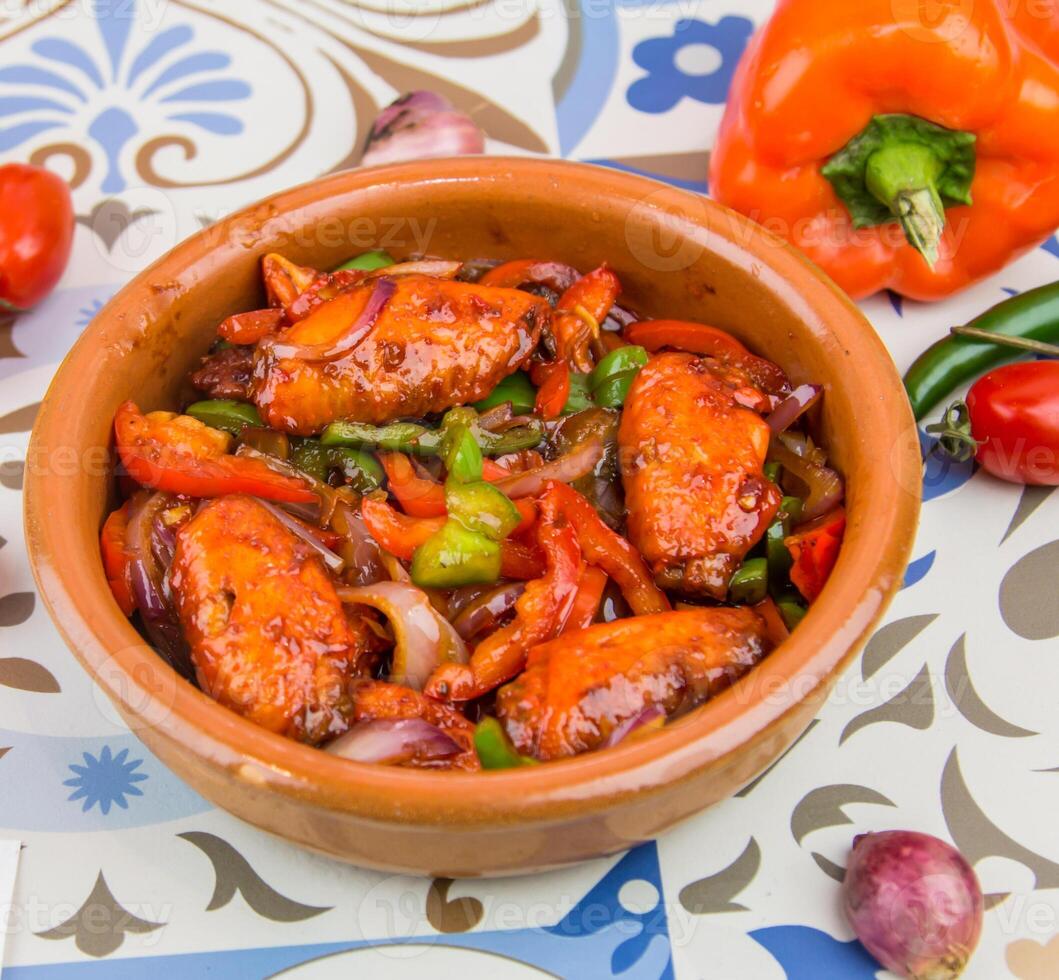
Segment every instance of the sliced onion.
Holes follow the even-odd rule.
[[[769,457],[780,463],[784,469],[806,485],[809,494],[804,501],[802,513],[802,521],[809,521],[834,509],[843,500],[844,488],[841,477],[831,468],[817,464],[810,459],[799,455],[778,439],[772,439],[769,449]]]
[[[517,601],[524,591],[526,583],[516,582],[503,585],[476,598],[460,611],[452,621],[453,627],[464,640],[469,640],[485,632],[497,628],[504,616],[514,610]]]
[[[605,447],[602,437],[589,437],[565,455],[534,469],[512,475],[496,482],[495,486],[511,498],[536,496],[543,492],[545,485],[551,481],[570,483],[592,472],[603,456]]]
[[[772,431],[776,433],[785,431],[818,401],[823,392],[822,386],[810,384],[803,384],[794,389],[792,393],[777,406],[766,420]]]
[[[443,662],[467,663],[469,657],[467,647],[448,621],[437,612],[424,592],[411,584],[391,581],[358,587],[340,587],[337,592],[343,602],[367,605],[380,611],[389,621],[395,637],[395,646],[392,662],[390,680],[421,691],[432,672]]]
[[[615,728],[605,742],[603,747],[608,748],[617,745],[635,731],[666,717],[666,713],[662,707],[656,704],[645,708],[637,714],[627,719]]]
[[[436,259],[422,259],[399,263],[368,272],[363,279],[372,279],[402,275],[421,275],[433,278],[446,279],[452,279],[457,275],[464,265],[463,261]]]
[[[261,341],[261,348],[269,351],[278,358],[295,359],[312,362],[332,361],[348,353],[357,347],[374,326],[383,309],[396,290],[396,282],[390,276],[382,276],[374,280],[374,287],[362,310],[347,330],[334,341],[317,344],[300,344],[268,339]]]
[[[478,420],[478,425],[482,428],[493,432],[495,426],[503,425],[512,419],[514,413],[510,402],[503,402],[487,410],[479,415]]]
[[[290,515],[270,502],[260,498],[255,498],[259,504],[266,509],[290,531],[313,550],[321,558],[328,569],[337,574],[342,571],[345,566],[345,561],[319,541],[316,537]]]
[[[381,562],[391,580],[395,582],[410,583],[411,577],[408,571],[397,557],[384,549],[380,549],[379,553]]]
[[[385,580],[388,576],[381,557],[381,548],[369,532],[357,508],[342,495],[342,490],[332,493],[331,511],[327,522],[333,530],[343,536],[344,540],[339,550],[346,563],[345,579],[355,585],[367,585]]]
[[[368,763],[391,764],[409,761],[414,758],[423,759],[437,759],[450,757],[463,751],[460,745],[440,728],[421,719],[378,719],[361,722],[325,746],[325,752],[354,761]]]

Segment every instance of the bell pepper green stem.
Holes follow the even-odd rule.
[[[943,165],[935,152],[925,145],[913,143],[893,143],[876,151],[868,158],[865,169],[865,184],[870,193],[898,219],[910,244],[922,254],[932,269],[937,259],[937,246],[945,226],[944,206],[935,184],[943,170]]]
[[[1059,281],[1009,297],[965,325],[978,332],[973,336],[961,335],[945,337],[923,352],[905,374],[904,383],[916,419],[921,420],[957,388],[994,367],[1018,356],[1018,350],[1004,345],[1003,341],[1017,339],[1059,343]]]
[[[486,717],[481,720],[476,727],[474,735],[475,748],[483,768],[487,770],[498,770],[538,764],[537,760],[521,755],[515,750],[498,720],[493,717]]]
[[[263,424],[257,409],[253,404],[223,399],[213,399],[192,403],[186,410],[186,414],[211,427],[223,430],[238,436],[245,426],[262,426]]]
[[[348,260],[344,263],[336,267],[334,271],[347,270],[362,270],[369,271],[390,266],[395,264],[395,259],[383,250],[374,250],[363,253]]]

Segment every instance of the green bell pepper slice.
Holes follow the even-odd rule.
[[[490,770],[506,769],[539,764],[537,760],[519,754],[514,748],[496,717],[487,716],[477,724],[474,734],[474,745],[483,769]]]
[[[186,414],[211,427],[225,431],[238,436],[245,426],[262,426],[263,422],[255,406],[249,403],[223,399],[213,399],[193,403],[185,410]]]
[[[566,403],[562,410],[562,415],[572,415],[596,407],[591,395],[589,384],[590,375],[574,372],[570,373],[570,388]]]
[[[424,456],[438,455],[442,445],[443,433],[411,422],[395,422],[381,427],[364,423],[341,421],[332,423],[326,427],[320,437],[320,443],[325,446],[350,446],[354,448],[369,449],[379,448],[385,451],[407,453]]]
[[[480,480],[469,483],[459,483],[450,479],[445,486],[446,507],[450,518],[457,521],[468,530],[482,534],[497,542],[508,536],[520,523],[521,515],[514,503],[501,491],[491,484]]]
[[[479,413],[509,402],[515,414],[525,414],[533,411],[536,403],[536,390],[527,374],[521,370],[503,379],[484,399],[474,403],[474,407]]]
[[[807,606],[802,602],[792,598],[788,597],[777,600],[777,606],[787,628],[792,631],[795,629],[804,617],[808,610]]]
[[[628,345],[609,352],[596,366],[588,377],[588,385],[593,401],[601,407],[616,408],[622,405],[637,374],[648,363],[648,354],[645,348],[635,345]]]
[[[472,483],[483,480],[483,459],[481,449],[470,428],[462,423],[457,423],[448,428],[445,435],[445,463],[450,479],[459,483]]]
[[[735,572],[730,581],[728,597],[730,602],[752,605],[763,600],[768,593],[768,564],[766,558],[753,558],[744,562],[740,568]]]
[[[334,271],[349,270],[358,270],[369,271],[387,267],[395,264],[395,259],[383,250],[372,250],[356,256],[336,267]]]
[[[367,493],[377,489],[382,485],[384,474],[382,466],[373,455],[348,447],[337,447],[328,447],[328,459],[331,468],[339,470],[349,485],[355,490],[361,493]]]
[[[414,551],[410,572],[413,583],[423,588],[451,589],[466,585],[495,583],[500,578],[501,560],[500,545],[483,534],[469,530],[453,519]]]

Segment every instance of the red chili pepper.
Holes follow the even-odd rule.
[[[830,575],[838,556],[846,523],[845,508],[839,507],[796,530],[793,534],[783,540],[792,557],[793,563],[790,573],[791,582],[810,603],[818,597]]]
[[[729,333],[718,328],[704,324],[675,320],[647,320],[631,324],[623,331],[628,344],[641,346],[651,352],[670,347],[688,352],[722,358],[732,355],[741,355],[749,353],[744,345]]]
[[[131,585],[130,568],[132,557],[126,549],[127,512],[129,506],[125,504],[110,514],[104,524],[101,533],[100,544],[103,563],[107,580],[116,601],[126,618],[131,616],[136,607]]]
[[[144,416],[132,401],[120,405],[115,417],[115,434],[118,453],[129,475],[141,485],[177,494],[200,498],[242,493],[282,502],[315,502],[318,498],[305,481],[276,472],[259,459],[229,455],[230,436],[189,417],[166,412],[154,412]]]
[[[573,606],[560,634],[585,629],[593,623],[599,607],[608,578],[607,574],[600,569],[591,565],[586,565],[582,572]]]
[[[530,582],[516,604],[516,616],[512,623],[492,634],[475,649],[468,664],[445,664],[438,668],[427,683],[425,690],[427,696],[446,701],[464,701],[481,696],[517,674],[523,668],[530,648],[556,637],[569,616],[582,570],[581,556],[572,524],[560,513],[560,502],[550,488],[541,499],[541,519],[538,526],[538,539],[545,556],[546,570],[543,575]]]
[[[235,314],[225,319],[218,327],[218,335],[232,344],[243,345],[255,344],[264,337],[276,332],[285,318],[284,310],[279,308],[269,308]]]
[[[586,373],[592,370],[593,364],[589,354],[591,342],[598,332],[598,327],[607,316],[621,291],[620,280],[605,263],[579,279],[564,292],[557,303],[552,327],[556,341],[557,357],[579,372]]]
[[[535,380],[540,377],[535,406],[536,413],[544,420],[551,420],[559,417],[568,399],[571,385],[569,365],[564,361],[557,361],[550,364],[541,365],[535,374]]]
[[[671,606],[665,594],[658,588],[640,554],[628,541],[605,524],[586,498],[566,484],[550,483],[546,492],[554,496],[561,504],[564,515],[576,529],[578,541],[587,561],[600,568],[615,581],[635,614],[640,615],[669,611]]]
[[[382,548],[401,559],[411,560],[414,551],[443,527],[446,517],[411,517],[401,513],[384,501],[370,497],[364,497],[361,502],[361,516],[369,533]],[[539,576],[543,569],[543,563],[539,555],[532,549],[509,538],[501,542],[501,575],[505,578],[525,581]]]
[[[74,216],[69,188],[61,178],[44,168],[17,163],[0,166],[0,308],[21,311],[33,307],[55,287],[67,264],[73,242]]]

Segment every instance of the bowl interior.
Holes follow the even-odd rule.
[[[565,807],[606,806],[623,795],[718,764],[745,742],[767,740],[772,727],[801,700],[820,696],[829,678],[850,658],[898,586],[912,540],[918,507],[919,461],[911,418],[889,355],[860,313],[806,261],[759,227],[702,198],[617,172],[550,161],[483,158],[420,163],[342,174],[276,196],[201,232],[140,275],[99,314],[64,362],[41,409],[27,466],[27,539],[43,597],[72,648],[141,734],[181,745],[198,771],[219,767],[259,790],[268,787],[324,807],[402,821],[478,823],[527,817],[552,818]],[[650,315],[697,320],[722,327],[785,368],[794,382],[823,382],[826,392],[814,431],[847,479],[848,536],[831,583],[790,640],[733,690],[649,739],[594,756],[482,777],[397,770],[347,763],[265,732],[215,704],[171,673],[126,622],[110,597],[98,556],[98,532],[112,492],[111,422],[118,404],[131,397],[145,410],[175,407],[185,376],[208,347],[221,318],[262,304],[260,256],[276,250],[294,261],[327,269],[374,246],[402,257],[423,252],[446,257],[559,259],[586,270],[606,260],[620,276],[627,304]]]

